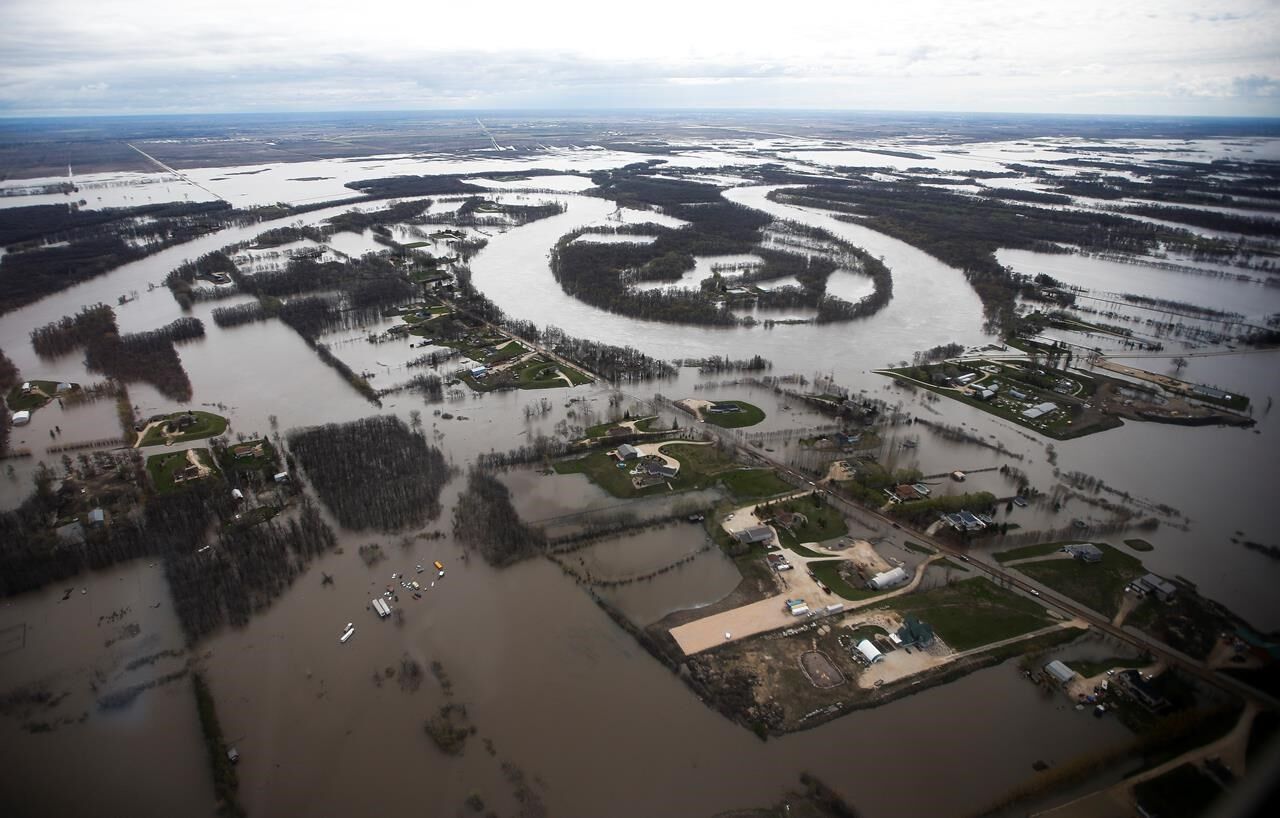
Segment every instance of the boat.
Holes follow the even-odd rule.
[[[340,638],[340,643],[345,643],[351,638],[354,633],[354,627],[349,624],[347,628]]]
[[[1020,496],[1018,496],[1013,499],[1014,504],[1020,507],[1025,507],[1028,505],[1027,500]]]
[[[438,578],[443,578],[445,574],[446,573],[442,570],[441,569],[438,573]]]

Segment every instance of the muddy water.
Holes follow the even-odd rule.
[[[187,657],[161,568],[138,563],[82,577],[0,604],[0,691],[41,685],[58,700],[54,707],[35,706],[29,716],[0,715],[0,762],[7,772],[0,783],[0,798],[8,815],[214,815],[212,781],[203,757],[203,745],[188,677],[144,691],[129,707],[106,711],[97,706],[97,698],[183,670]],[[25,721],[55,723],[50,732],[28,733],[20,727]],[[169,650],[180,652],[130,670],[128,663]],[[125,608],[129,611],[112,623],[99,620]],[[86,713],[84,723],[59,724],[64,719],[74,722]],[[64,588],[73,588],[71,597],[62,602]]]
[[[545,560],[496,571],[463,556],[451,538],[399,547],[396,537],[340,532],[343,551],[323,557],[265,614],[200,646],[227,734],[242,751],[242,797],[252,815],[344,815],[415,809],[448,814],[473,790],[505,815],[516,808],[498,763],[517,764],[554,816],[702,814],[774,801],[802,769],[821,775],[866,815],[950,814],[978,808],[1000,790],[1030,779],[1035,758],[1054,763],[1125,735],[1116,723],[1085,718],[1057,700],[1046,701],[1007,664],[767,745],[708,709],[609,620],[578,585]],[[833,231],[883,257],[895,274],[895,301],[876,317],[849,325],[710,330],[641,322],[602,312],[565,297],[546,268],[546,254],[561,235],[583,224],[607,223],[613,207],[603,200],[567,195],[568,212],[494,237],[473,263],[477,285],[514,316],[667,357],[765,354],[777,373],[833,373],[837,381],[987,436],[994,433],[1026,458],[1014,463],[1042,487],[1053,481],[1047,450],[1004,422],[954,402],[926,406],[866,370],[945,342],[982,343],[980,305],[959,272],[906,245],[815,212],[767,202],[768,187],[730,190],[730,199]],[[1187,575],[1266,629],[1280,624],[1270,603],[1276,565],[1227,541],[1232,531],[1266,537],[1267,486],[1277,485],[1273,422],[1259,411],[1259,432],[1141,425],[1055,446],[1059,469],[1086,471],[1135,494],[1173,502],[1194,520],[1190,533],[1162,528],[1146,561],[1159,572]],[[20,814],[121,814],[155,803],[159,814],[202,814],[213,797],[188,686],[184,681],[146,692],[126,710],[38,736],[21,733],[14,718],[0,718],[0,756],[16,773],[1,786]],[[0,691],[44,676],[74,680],[66,711],[75,716],[90,705],[89,674],[101,667],[112,685],[134,678],[116,675],[123,661],[179,642],[167,605],[147,608],[164,587],[157,569],[139,563],[76,579],[91,592],[59,604],[61,588],[6,601],[0,626],[31,621],[61,637],[0,655]],[[275,414],[281,429],[378,413],[290,331],[274,321],[222,331],[206,319],[207,338],[179,347],[199,404],[225,404],[234,433],[266,432]],[[582,400],[595,400],[597,423],[609,391],[593,386],[542,394],[485,395],[433,407],[408,394],[389,398],[381,413],[422,411],[426,432],[460,468],[482,452],[511,448],[563,421],[585,425]],[[85,382],[77,355],[53,363],[36,362],[25,337],[29,328],[135,288],[143,292],[119,314],[126,330],[152,328],[181,314],[167,290],[144,291],[181,260],[258,233],[270,224],[230,231],[153,257],[5,317],[0,344],[26,371]],[[606,597],[642,622],[661,616],[674,606],[706,604],[733,580],[717,552],[657,579],[607,592]],[[429,675],[416,693],[402,692],[396,679],[372,680],[407,654],[420,663],[442,662],[479,732],[461,758],[444,757],[423,736],[422,721],[447,699]],[[904,428],[885,435],[892,460],[930,473],[1002,463],[997,454]],[[594,546],[580,554],[604,572],[640,570],[696,546],[693,529],[674,528]],[[538,519],[614,502],[579,478],[509,477],[524,516]],[[755,431],[775,433],[816,421],[767,391],[706,384],[688,369],[677,382],[654,386],[672,397],[746,397],[771,414]],[[377,620],[366,606],[393,573],[437,558],[447,563],[447,576],[418,601],[402,595],[405,624]],[[1275,386],[1276,352],[1235,358],[1195,358],[1187,369],[1202,381],[1251,383],[1259,407]],[[139,637],[107,648],[94,624],[98,616],[132,603]],[[102,403],[86,410],[83,432],[119,429]],[[368,569],[355,554],[359,544],[380,541],[392,559]],[[130,391],[145,413],[176,408],[145,386]],[[930,787],[886,787],[908,769],[927,770]],[[553,411],[526,422],[521,410],[545,396]],[[965,485],[1003,493],[999,476],[980,475]],[[443,498],[447,516],[429,529],[448,531],[457,479]],[[1015,521],[1040,520],[1044,509],[1015,510]],[[348,620],[358,627],[350,644],[336,642]],[[94,800],[65,785],[68,770]],[[909,435],[921,442],[913,451],[899,445]],[[434,416],[437,407],[467,420]],[[87,613],[75,606],[102,597]]]

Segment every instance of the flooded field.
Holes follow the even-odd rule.
[[[1280,478],[1272,400],[1280,396],[1280,350],[1189,352],[1179,376],[1244,392],[1251,398],[1253,429],[1138,424],[1058,443],[979,410],[871,372],[945,343],[973,348],[995,343],[978,296],[961,271],[904,242],[822,211],[769,200],[777,185],[750,183],[723,191],[729,202],[831,233],[883,261],[894,274],[893,300],[875,315],[849,323],[713,328],[648,321],[598,309],[563,291],[547,259],[560,237],[583,227],[652,223],[680,227],[676,218],[586,195],[589,173],[644,160],[645,153],[587,148],[478,159],[416,154],[187,170],[191,183],[105,173],[83,181],[87,208],[184,198],[203,187],[238,206],[354,197],[345,182],[408,173],[508,173],[512,178],[482,181],[499,201],[556,202],[566,210],[519,227],[486,229],[488,244],[469,260],[475,286],[512,318],[670,360],[761,355],[772,364],[766,373],[700,374],[693,366],[654,384],[479,393],[466,388],[434,404],[408,390],[385,395],[379,408],[321,361],[299,334],[275,318],[222,329],[211,319],[214,308],[249,302],[249,296],[196,303],[188,314],[204,322],[205,336],[176,346],[194,393],[183,405],[140,383],[128,389],[139,416],[200,407],[228,416],[230,440],[387,413],[417,424],[453,470],[437,518],[416,532],[350,531],[323,510],[339,541],[243,628],[226,628],[191,647],[184,643],[162,568],[142,559],[68,580],[0,604],[0,693],[24,691],[0,710],[0,757],[8,770],[0,797],[18,815],[213,814],[213,787],[192,696],[190,672],[200,669],[213,687],[225,736],[240,750],[240,797],[251,816],[417,811],[450,814],[474,792],[502,815],[536,804],[555,816],[646,816],[671,813],[702,815],[773,802],[805,770],[820,776],[865,816],[967,814],[1035,776],[1032,762],[1060,763],[1130,735],[1115,719],[1096,720],[1027,683],[1013,660],[816,728],[763,742],[705,705],[594,603],[593,593],[637,626],[718,602],[736,590],[742,576],[701,526],[678,518],[726,497],[722,487],[623,502],[580,474],[550,475],[541,461],[500,472],[519,517],[563,541],[620,512],[661,523],[564,547],[557,555],[495,570],[463,548],[455,534],[475,522],[451,516],[471,463],[544,437],[565,440],[628,409],[648,413],[652,397],[749,401],[766,412],[763,422],[725,437],[785,465],[807,469],[840,457],[800,440],[835,420],[748,377],[803,375],[807,392],[831,384],[928,423],[884,425],[871,452],[889,469],[918,469],[938,496],[983,490],[1010,498],[1017,481],[999,468],[1010,465],[1047,493],[1074,471],[1109,486],[997,512],[997,519],[1033,532],[1112,519],[1093,499],[1125,500],[1162,519],[1145,565],[1163,575],[1184,577],[1264,630],[1280,627],[1273,591],[1280,565],[1232,537],[1276,544],[1268,501]],[[313,226],[348,209],[341,206],[218,232],[129,264],[3,316],[0,346],[26,376],[93,384],[80,352],[44,360],[31,348],[30,331],[96,302],[114,304],[122,333],[152,330],[185,314],[161,280],[182,262],[297,221]],[[662,157],[674,168],[744,170],[781,159],[811,174],[842,165],[955,172],[1064,158],[1065,140],[919,147],[923,160],[781,137],[722,140]],[[1000,262],[1096,292],[1132,293],[1237,311],[1258,322],[1280,310],[1280,287],[1087,257],[1003,250]],[[0,478],[0,507],[14,509],[28,496],[37,465],[59,466],[58,445],[123,435],[114,400],[73,407],[46,406],[12,436],[11,448],[31,450]],[[412,336],[369,342],[402,321],[390,316],[320,336],[334,356],[382,390],[400,385],[419,371],[407,362],[432,350]],[[1126,148],[1197,161],[1238,151],[1273,158],[1280,141],[1178,143],[1129,141]],[[439,752],[424,732],[424,720],[448,702],[464,703],[474,733],[456,758]],[[740,273],[758,255],[703,255],[681,280],[640,286],[693,288],[713,272]],[[378,619],[369,604],[401,573],[424,582],[421,599],[400,591],[394,618]],[[349,257],[383,249],[371,231],[332,234],[325,246]],[[827,291],[853,302],[873,291],[868,277],[837,270]],[[120,708],[98,705],[112,691],[161,679]],[[926,772],[929,787],[885,786],[910,770]],[[49,194],[0,196],[0,208],[42,203]],[[1173,371],[1169,353],[1133,361],[1154,371]],[[386,558],[368,565],[358,550],[376,542]],[[810,317],[803,311],[757,311],[757,318]],[[663,403],[662,421],[695,422]],[[972,548],[978,558],[1005,546],[989,540]],[[644,237],[601,233],[593,241],[633,241]],[[401,225],[398,240],[416,240],[416,225]],[[351,642],[338,643],[347,621],[356,626]],[[948,477],[956,468],[972,473],[963,485]],[[564,173],[518,178],[533,168]]]

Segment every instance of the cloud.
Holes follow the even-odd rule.
[[[1275,31],[1280,30],[1280,7],[1266,0],[1220,0],[1211,4],[1173,0],[1075,0],[1070,4],[1029,9],[1022,0],[986,0],[978,6],[930,0],[883,4],[814,2],[781,14],[747,0],[728,14],[722,5],[650,0],[641,6],[611,7],[587,0],[551,0],[478,15],[473,5],[386,1],[356,6],[285,0],[227,0],[200,6],[160,0],[6,0],[0,31],[0,115],[459,107],[700,106],[945,109],[1110,112],[1127,103],[1132,113],[1280,113],[1274,78],[1280,75]]]

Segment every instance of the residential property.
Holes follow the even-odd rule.
[[[869,664],[873,664],[884,659],[882,652],[873,644],[869,640],[863,639],[856,647],[858,652]]]
[[[873,590],[881,590],[903,584],[909,581],[910,577],[902,567],[895,567],[889,571],[883,572],[872,577],[867,583],[867,587]]]
[[[959,376],[954,379],[957,384],[962,385],[966,385],[978,379],[979,375],[975,373],[966,373],[966,374]]]
[[[1153,573],[1148,573],[1134,582],[1135,586],[1145,593],[1155,594],[1162,601],[1167,601],[1174,596],[1177,590],[1177,586]]]
[[[1127,669],[1119,672],[1116,677],[1117,687],[1145,708],[1152,712],[1159,712],[1168,708],[1169,703],[1154,685],[1136,669]]]
[[[232,450],[233,456],[237,459],[249,459],[264,456],[264,449],[262,441],[256,444],[241,444],[234,446]]]
[[[891,499],[895,502],[900,503],[921,499],[922,495],[914,485],[902,484],[894,487],[890,495]]]
[[[657,461],[647,460],[640,464],[641,471],[651,477],[666,479],[672,479],[679,475],[679,466]]]
[[[760,525],[747,528],[733,533],[733,537],[740,543],[747,544],[751,544],[767,542],[773,539],[773,531],[767,526]]]
[[[1069,553],[1076,559],[1088,563],[1093,563],[1100,562],[1103,557],[1103,552],[1096,545],[1089,543],[1082,543],[1068,545],[1062,548],[1062,551]]]
[[[615,457],[620,461],[624,462],[633,459],[640,457],[640,451],[634,446],[630,444],[621,444],[615,451]]]
[[[802,513],[783,510],[774,515],[773,522],[785,528],[789,531],[798,524],[803,525],[808,525],[808,517]]]
[[[743,411],[738,404],[730,402],[719,402],[712,405],[705,410],[711,414],[726,414],[737,413]]]
[[[976,532],[984,530],[991,523],[989,518],[985,519],[966,510],[962,510],[958,512],[941,515],[942,520],[954,530],[964,532]]]
[[[916,646],[927,647],[935,641],[935,634],[932,626],[909,614],[904,621],[904,625],[896,632],[896,642],[905,647],[912,647]]]
[[[1043,402],[1025,410],[1021,413],[1024,418],[1032,420],[1040,418],[1051,414],[1057,411],[1059,407],[1055,404],[1051,402]]]
[[[972,396],[981,401],[988,401],[995,397],[997,391],[987,388],[980,389],[976,389]]]
[[[1048,676],[1061,685],[1065,685],[1077,676],[1076,672],[1071,669],[1059,660],[1054,660],[1044,666],[1044,671]]]
[[[469,369],[469,373],[472,377],[477,379],[485,377],[488,371],[488,368],[484,366],[477,366]]]

